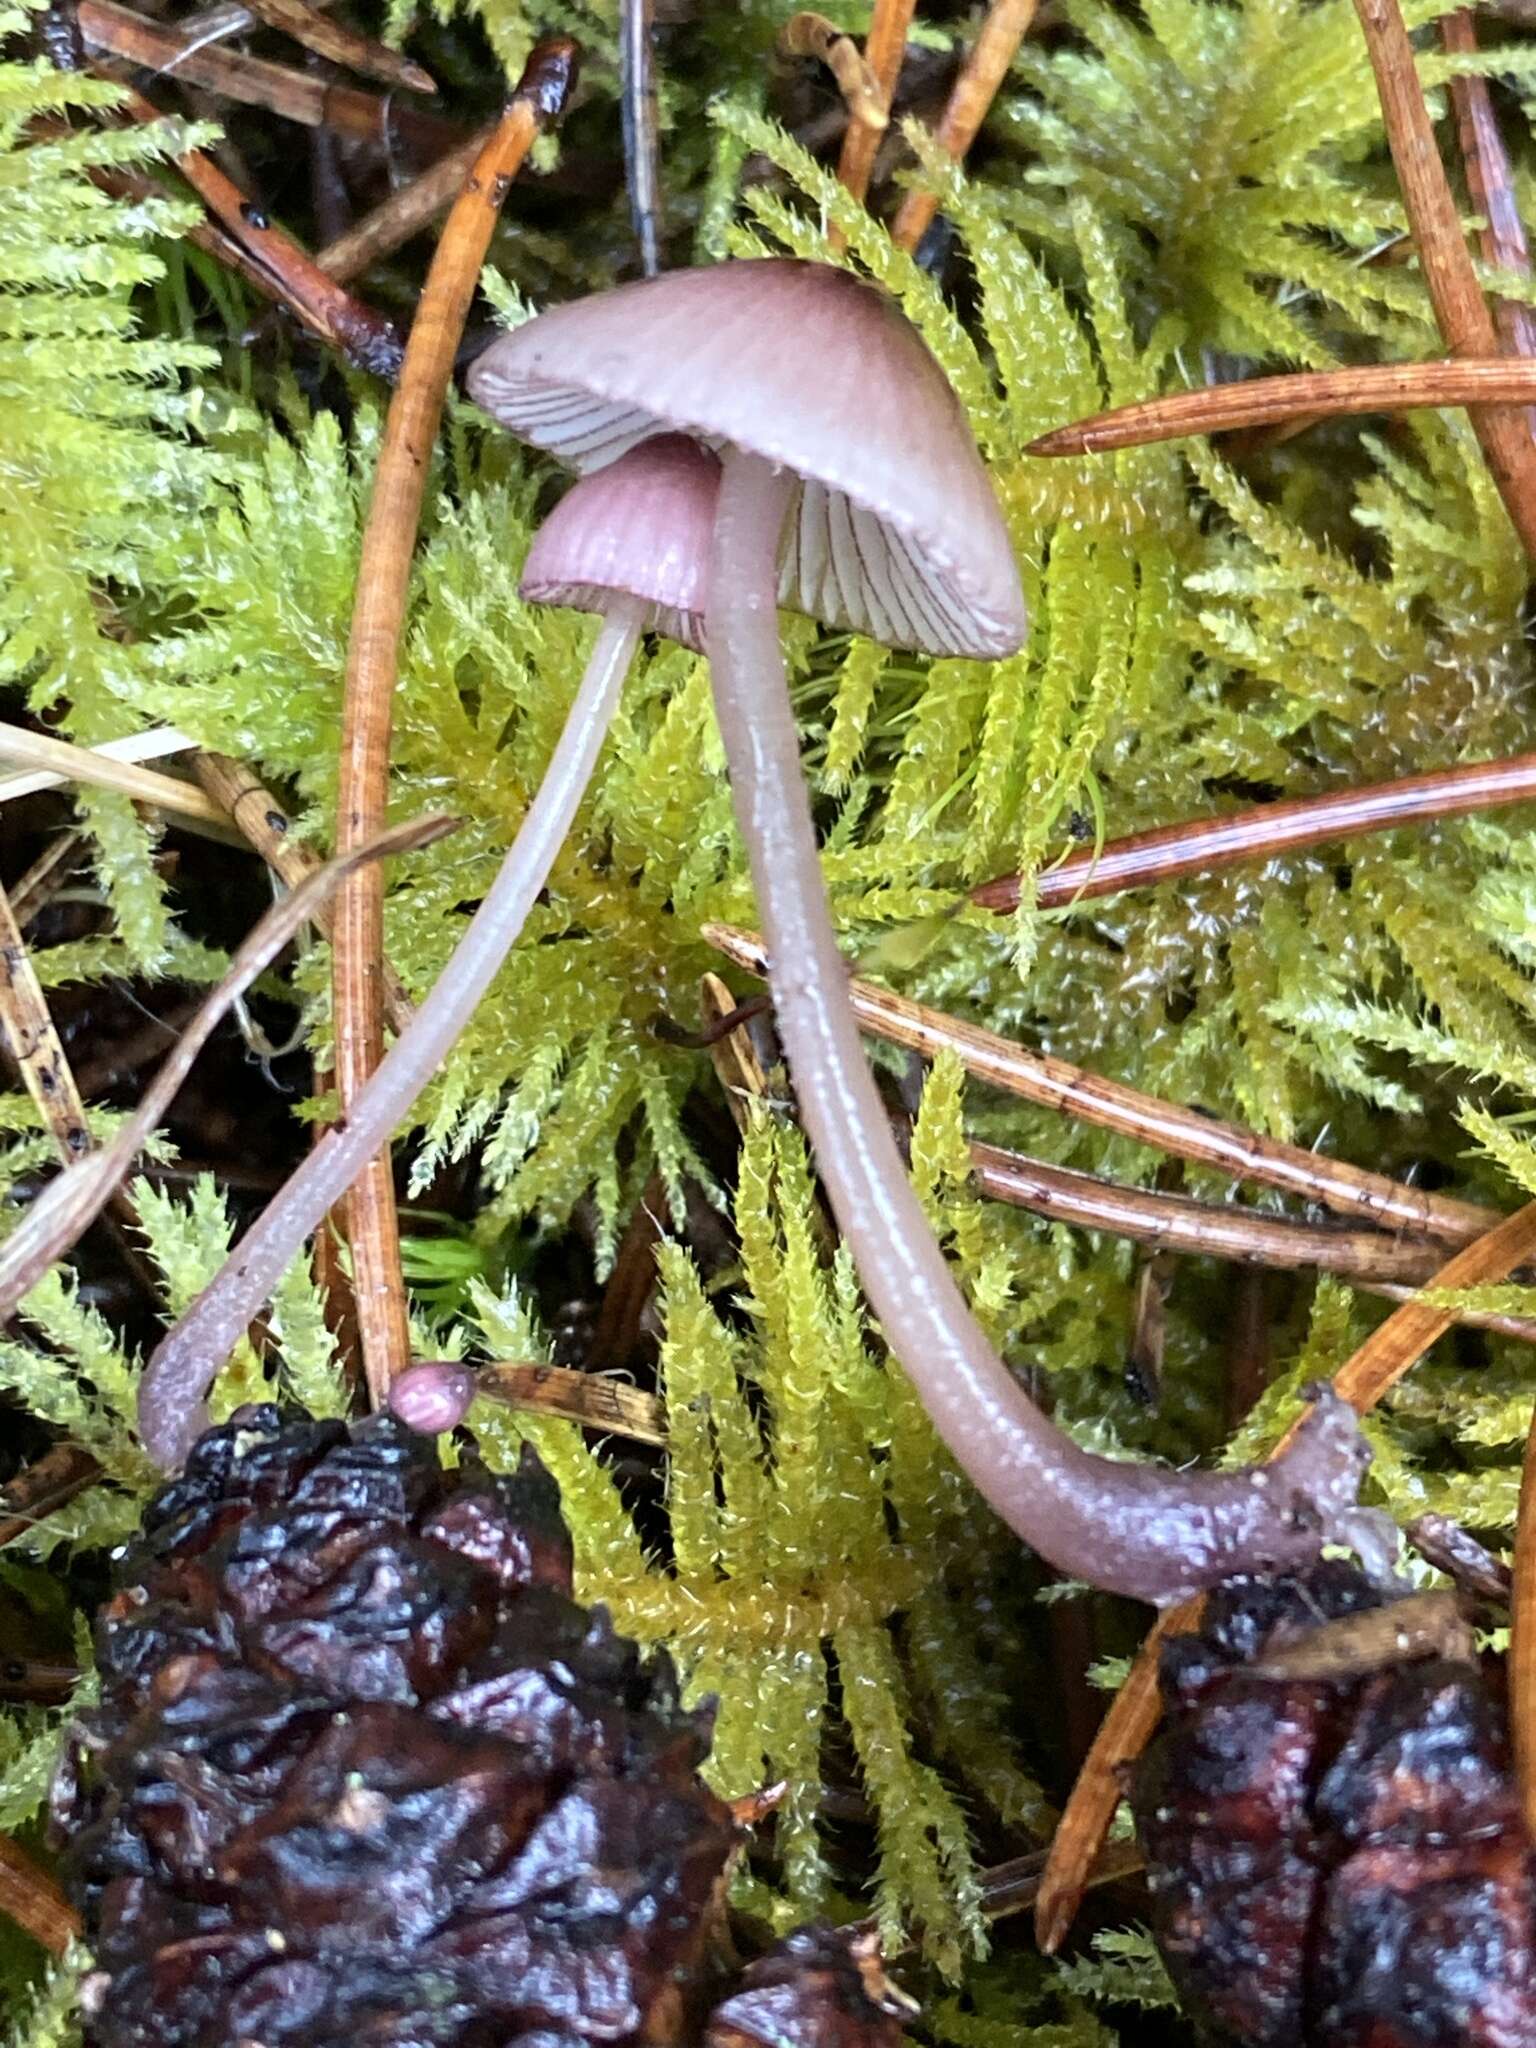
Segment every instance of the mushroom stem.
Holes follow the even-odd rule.
[[[888,1341],[951,1453],[995,1509],[1028,1544],[1058,1569],[1104,1588],[1164,1605],[1238,1571],[1275,1568],[1313,1557],[1327,1539],[1353,1535],[1357,1486],[1368,1457],[1351,1410],[1332,1395],[1319,1399],[1285,1454],[1263,1472],[1183,1473],[1096,1457],[1077,1447],[1024,1393],[971,1315],[908,1180],[864,1055],[846,990],[848,972],[831,927],[778,636],[775,568],[793,480],[766,460],[727,447],[716,519],[706,632],[717,712],[770,957],[770,985],[800,1109],[831,1204]]]
[[[500,870],[441,974],[352,1105],[348,1120],[322,1139],[238,1244],[230,1260],[157,1347],[146,1370],[139,1397],[139,1435],[150,1455],[167,1470],[177,1466],[206,1422],[202,1396],[217,1369],[296,1253],[367,1160],[384,1144],[441,1065],[514,944],[570,827],[594,768],[640,634],[646,609],[642,600],[615,599],[607,612],[548,769]]]

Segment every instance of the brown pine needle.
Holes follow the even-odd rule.
[[[271,908],[242,943],[221,980],[205,997],[130,1116],[109,1143],[48,1182],[0,1247],[0,1320],[10,1315],[26,1292],[88,1227],[125,1177],[143,1143],[162,1117],[200,1052],[237,996],[272,962],[317,907],[358,864],[430,845],[457,827],[457,819],[429,815],[391,828],[359,847],[337,856]]]
[[[972,1172],[981,1191],[992,1198],[1079,1228],[1109,1233],[1159,1250],[1281,1270],[1326,1270],[1353,1282],[1421,1286],[1430,1282],[1443,1260],[1443,1248],[1424,1238],[1366,1228],[1311,1223],[1159,1190],[1136,1188],[975,1141],[971,1145]],[[1526,1323],[1523,1332],[1536,1339],[1536,1324]]]
[[[1437,1195],[1157,1098],[904,998],[858,977],[847,984],[851,1004],[863,1030],[929,1058],[951,1049],[970,1073],[992,1085],[1177,1157],[1213,1166],[1238,1181],[1272,1186],[1389,1231],[1401,1230],[1452,1245],[1471,1241],[1497,1220],[1496,1211]],[[720,924],[706,924],[702,935],[737,966],[766,979],[768,955],[758,934]]]
[[[53,897],[87,861],[89,851],[86,836],[77,830],[70,829],[56,835],[10,892],[13,911],[18,927],[24,931]]]
[[[354,297],[321,270],[295,240],[248,203],[235,183],[204,153],[190,150],[175,158],[176,167],[198,195],[230,241],[242,252],[241,272],[310,331],[361,370],[388,379],[399,370],[402,352],[398,331],[386,317]],[[123,106],[132,119],[145,123],[161,120],[161,112],[139,93],[130,91]]]
[[[888,112],[894,102],[916,0],[874,0],[869,30],[865,42],[863,57]],[[843,134],[837,177],[850,195],[861,201],[866,198],[883,131],[851,119]]]
[[[1419,823],[1536,799],[1536,752],[1247,808],[1229,814],[1162,827],[1070,854],[1034,879],[1034,897],[1037,908],[1052,909],[1137,888],[1271,858],[1278,854]],[[1015,874],[979,885],[970,891],[971,902],[990,911],[1012,912],[1021,900],[1021,879]]]
[[[28,1093],[63,1162],[70,1163],[92,1149],[84,1104],[6,891],[0,885],[0,1040],[21,1074]]]
[[[102,1474],[96,1459],[81,1447],[66,1442],[55,1446],[24,1469],[0,1491],[0,1549],[48,1515],[66,1505]]]
[[[1323,372],[1301,372],[1214,385],[1119,407],[1052,430],[1027,446],[1026,454],[1049,457],[1102,452],[1300,418],[1312,419],[1450,406],[1526,405],[1536,400],[1536,363],[1523,358],[1355,366]]]
[[[1529,250],[1510,161],[1494,110],[1488,81],[1482,76],[1451,77],[1450,88],[1469,195],[1475,209],[1484,216],[1485,225],[1479,232],[1479,252],[1490,267],[1521,275],[1530,274]],[[1518,301],[1498,298],[1493,305],[1494,320],[1507,354],[1514,356],[1536,356],[1536,311]],[[1478,47],[1473,15],[1466,11],[1444,16],[1439,24],[1443,45],[1452,54],[1476,54]]]
[[[404,245],[450,207],[493,131],[487,127],[453,148],[418,177],[398,189],[343,234],[316,251],[315,263],[340,284],[352,281]]]
[[[562,1418],[596,1431],[660,1447],[667,1443],[665,1411],[660,1399],[614,1377],[539,1363],[499,1362],[473,1369],[477,1392],[521,1412]]]
[[[80,1921],[54,1880],[8,1837],[0,1834],[0,1911],[52,1954],[60,1957],[80,1934]]]
[[[575,78],[576,47],[566,38],[550,38],[535,47],[513,99],[473,168],[446,225],[427,277],[388,415],[362,545],[345,680],[338,796],[338,849],[346,852],[378,832],[386,812],[393,694],[411,570],[428,470],[457,348],[501,203],[539,133],[562,110]],[[410,1341],[390,1157],[386,1148],[357,1179],[345,1206],[360,1330],[370,1396],[380,1406],[390,1381],[409,1363]],[[333,955],[336,1072],[343,1117],[383,1055],[383,884],[374,871],[349,882],[336,904]]]
[[[993,0],[982,29],[957,78],[935,134],[938,144],[957,162],[963,161],[982,125],[1036,11],[1039,0]],[[915,189],[906,195],[890,230],[897,245],[909,251],[917,247],[938,209],[935,194]]]
[[[1449,353],[1460,358],[1498,357],[1501,346],[1491,313],[1480,290],[1435,137],[1398,0],[1354,0],[1378,87],[1386,130],[1408,218],[1441,334]],[[1474,407],[1470,417],[1495,482],[1528,555],[1536,555],[1536,444],[1521,410]]]
[[[247,765],[223,755],[200,750],[189,763],[200,785],[234,822],[246,840],[289,888],[298,886],[321,868],[321,858],[294,835],[294,823]],[[415,1013],[402,981],[387,958],[383,964],[383,998],[385,1019],[391,1031],[399,1035]],[[328,939],[334,926],[329,906],[320,906],[314,921],[317,927]],[[329,1083],[318,1092],[329,1092]]]
[[[314,54],[361,74],[395,86],[425,94],[434,94],[438,88],[430,73],[400,53],[307,4],[305,0],[247,0],[252,13]]]
[[[1113,1703],[1074,1786],[1053,1841],[1036,1908],[1036,1936],[1043,1951],[1054,1952],[1064,1940],[1080,1903],[1086,1877],[1102,1845],[1121,1795],[1120,1772],[1140,1755],[1158,1720],[1157,1660],[1162,1640],[1197,1625],[1201,1602],[1188,1602],[1162,1616],[1148,1636],[1126,1682]],[[1403,1305],[1381,1324],[1335,1375],[1332,1384],[1362,1415],[1372,1409],[1451,1325],[1449,1313],[1416,1300]],[[1454,1256],[1435,1277],[1436,1288],[1460,1288],[1498,1282],[1536,1255],[1536,1206],[1535,1202],[1509,1216]],[[1510,1663],[1512,1686],[1517,1674],[1517,1656],[1512,1648]]]
[[[889,99],[867,59],[852,38],[819,13],[802,10],[792,15],[779,34],[778,45],[781,54],[790,58],[811,58],[823,64],[837,83],[851,122],[871,129],[878,136],[889,126]]]
[[[384,96],[331,82],[313,72],[299,70],[217,46],[186,21],[176,25],[153,21],[111,0],[78,0],[78,24],[87,50],[245,104],[266,108],[279,118],[309,127],[326,128],[347,139],[379,143],[393,137],[424,153],[442,149],[461,139],[462,132],[448,121]]]

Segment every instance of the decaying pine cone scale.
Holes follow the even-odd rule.
[[[1155,1932],[1187,2008],[1216,2040],[1257,2048],[1532,2048],[1536,2041],[1536,1863],[1521,1821],[1510,1764],[1501,1664],[1476,1658],[1466,1634],[1416,1632],[1428,1609],[1372,1631],[1385,1596],[1352,1565],[1328,1562],[1294,1578],[1234,1581],[1211,1597],[1200,1633],[1169,1640],[1162,1665],[1166,1723],[1137,1771],[1132,1799],[1153,1895]],[[1350,1660],[1347,1642],[1362,1630],[1398,1653]]]
[[[103,1704],[84,1718],[56,1786],[55,1822],[97,1967],[86,1988],[88,2048],[628,2048],[703,2039],[713,2048],[789,2043],[818,2048],[895,2048],[904,2001],[885,1984],[876,1957],[823,1929],[804,1929],[728,1986],[711,1978],[711,1940],[737,1835],[728,1809],[699,1778],[711,1716],[682,1708],[669,1659],[647,1657],[571,1596],[571,1555],[554,1485],[530,1455],[511,1478],[469,1464],[445,1474],[433,1446],[394,1423],[288,1422],[263,1406],[203,1435],[179,1478],[153,1501],[97,1628]]]

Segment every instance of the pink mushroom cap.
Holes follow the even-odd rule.
[[[389,1408],[399,1421],[418,1433],[433,1435],[445,1433],[457,1427],[473,1402],[476,1381],[468,1368],[452,1360],[434,1360],[412,1366],[396,1377],[389,1388]]]
[[[477,403],[515,432],[585,475],[612,464],[636,444],[670,428],[715,448],[730,445],[766,459],[799,479],[781,548],[779,598],[784,605],[891,645],[990,660],[1016,651],[1026,635],[1026,613],[1007,530],[959,401],[922,339],[885,293],[832,266],[771,257],[674,272],[553,308],[495,341],[470,370],[467,387]]]
[[[696,441],[677,433],[658,433],[577,482],[543,522],[528,552],[519,587],[527,601],[603,613],[618,596],[640,599],[650,607],[646,625],[697,652],[703,651],[705,585],[720,474],[719,462]]]

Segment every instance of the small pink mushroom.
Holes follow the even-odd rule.
[[[716,460],[688,438],[659,433],[594,476],[577,483],[546,521],[529,552],[521,585],[525,596],[600,612],[604,621],[543,782],[490,888],[437,981],[353,1104],[348,1120],[320,1141],[241,1240],[222,1270],[161,1343],[147,1366],[139,1396],[139,1432],[149,1454],[168,1469],[178,1464],[205,1423],[204,1397],[212,1374],[300,1247],[405,1115],[438,1069],[494,978],[545,881],[591,775],[641,631],[653,626],[696,648],[701,640],[701,589],[720,473]]]
[[[432,1435],[447,1433],[457,1427],[473,1402],[476,1390],[474,1375],[465,1366],[449,1360],[434,1360],[412,1365],[393,1381],[389,1390],[389,1410],[404,1424],[418,1433]]]

